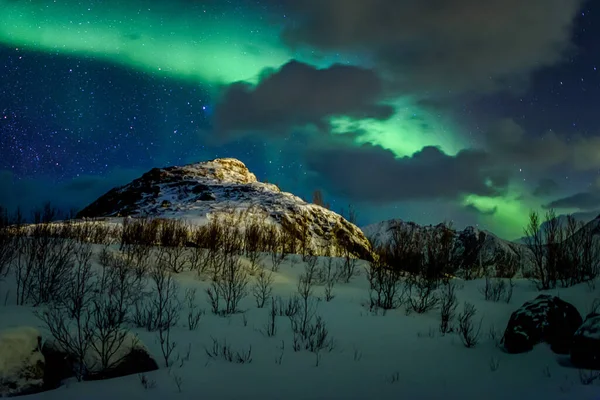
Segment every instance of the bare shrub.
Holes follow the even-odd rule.
[[[229,254],[224,261],[223,268],[221,272],[212,283],[211,287],[207,289],[207,294],[211,303],[214,314],[229,315],[239,312],[239,302],[248,295],[247,287],[249,280],[248,275],[243,269],[238,257]],[[221,309],[221,300],[224,304],[224,309]]]
[[[150,308],[151,312],[155,317],[156,330],[158,331],[158,339],[166,368],[171,365],[171,357],[177,344],[171,338],[171,328],[177,325],[180,315],[181,305],[177,296],[178,286],[173,278],[164,265],[157,263],[153,267],[150,275],[154,286],[150,303]]]
[[[274,297],[271,300],[271,307],[268,316],[268,320],[264,327],[262,331],[265,336],[272,337],[276,335],[277,331],[276,319],[277,315],[277,307]]]
[[[486,275],[485,279],[485,283],[483,287],[479,288],[480,293],[483,295],[485,300],[488,301],[498,302],[506,298],[509,289],[503,279],[492,279]],[[510,289],[512,293],[512,286]]]
[[[297,296],[293,296],[289,297],[287,301],[284,301],[281,297],[277,296],[279,297],[274,298],[278,317],[279,316],[285,316],[290,317],[295,315],[299,312],[300,308],[300,298]]]
[[[595,382],[596,380],[600,380],[600,371],[590,370],[585,370],[579,369],[579,375],[580,383],[583,385],[589,385]]]
[[[226,339],[221,342],[217,339],[211,336],[212,342],[212,347],[210,348],[205,347],[205,351],[207,355],[210,359],[216,359],[220,358],[224,360],[232,363],[243,364],[247,364],[252,362],[252,346],[249,346],[248,351],[234,351],[228,343]]]
[[[20,237],[18,244],[18,252],[14,260],[15,276],[17,287],[17,305],[30,304],[36,306],[48,303],[60,297],[60,293],[66,281],[70,278],[70,274],[74,261],[76,246],[76,242],[58,237],[53,235],[53,230],[50,225],[40,224],[33,227],[29,236]]]
[[[492,372],[494,372],[498,370],[500,365],[500,360],[497,358],[492,356],[489,361],[489,367]]]
[[[470,348],[474,347],[478,342],[482,323],[483,319],[481,319],[477,328],[475,327],[475,323],[473,319],[477,311],[474,305],[468,302],[464,302],[463,310],[458,316],[458,332],[465,347]]]
[[[185,296],[184,296],[188,311],[187,317],[188,327],[189,330],[196,330],[201,319],[202,315],[204,315],[204,310],[200,309],[199,308],[196,302],[196,289],[191,289],[189,288],[185,290]]]
[[[440,324],[439,329],[442,334],[450,333],[454,330],[452,323],[454,319],[456,310],[458,303],[456,295],[456,284],[453,282],[449,282],[442,287],[440,298]]]
[[[334,298],[333,289],[338,279],[339,279],[337,271],[333,269],[334,264],[334,260],[329,255],[325,260],[324,264],[322,267],[320,274],[323,277],[325,286],[324,295],[325,293],[325,300],[328,302]]]
[[[258,308],[263,308],[267,299],[271,297],[272,292],[273,288],[272,287],[274,280],[272,273],[262,270],[258,275],[256,279],[256,283],[252,289],[252,293],[255,299]]]
[[[145,374],[141,373],[143,374],[138,374],[138,376],[140,383],[144,389],[148,390],[150,389],[154,389],[156,386],[156,381],[149,378]]]
[[[377,259],[370,262],[367,272],[367,277],[369,284],[369,288],[370,310],[381,308],[385,310],[394,309],[398,307],[403,303],[404,297],[404,292],[402,291],[401,278],[402,276],[400,270],[386,265],[380,260]]]
[[[250,261],[250,268],[252,272],[257,271],[260,267],[259,263],[262,250],[266,247],[265,242],[265,228],[263,223],[255,217],[247,218],[244,231],[244,246],[246,258]]]
[[[437,284],[434,279],[429,279],[425,276],[411,275],[405,280],[405,285],[407,297],[407,312],[413,311],[417,313],[425,313],[436,308],[439,303],[439,298],[436,292]]]

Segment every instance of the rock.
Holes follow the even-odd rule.
[[[83,380],[101,380],[156,370],[158,366],[156,362],[151,356],[146,348],[136,335],[127,332],[121,345],[108,360],[108,368],[103,368],[101,358],[91,345],[85,356],[85,365],[86,369],[82,377]],[[47,361],[45,374],[47,388],[57,388],[63,380],[75,376],[76,357],[66,351],[56,342],[49,340],[44,344],[43,351]],[[100,344],[94,347],[100,348]]]
[[[46,362],[44,374],[44,385],[46,389],[53,389],[59,387],[62,381],[75,376],[74,371],[75,358],[65,351],[61,349],[60,345],[52,339],[48,339],[44,343],[41,350],[45,358]]]
[[[158,364],[151,356],[146,348],[136,335],[128,333],[123,342],[120,348],[111,358],[109,362],[110,367],[106,369],[100,369],[100,360],[96,352],[90,352],[89,357],[86,357],[86,365],[95,367],[91,367],[88,373],[83,380],[99,380],[106,379],[152,371],[158,369]]]
[[[572,363],[578,368],[591,369],[600,369],[600,314],[592,314],[588,315],[584,323],[578,328],[573,337],[570,353]]]
[[[532,350],[534,345],[543,342],[550,344],[551,348],[555,353],[564,354],[568,353],[575,332],[582,322],[581,316],[575,307],[557,297],[543,294],[534,299],[525,303],[516,311],[512,314],[504,334],[503,341],[506,351],[510,353],[520,353]]]
[[[44,357],[40,351],[41,335],[37,329],[29,327],[20,327],[0,332],[0,397],[8,397],[36,393],[43,390],[44,386]]]

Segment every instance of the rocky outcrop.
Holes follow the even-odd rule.
[[[578,328],[573,337],[570,354],[572,363],[578,368],[591,369],[600,369],[600,314],[593,313],[588,315],[584,323]]]
[[[44,386],[44,370],[45,360],[40,350],[41,346],[41,335],[37,329],[29,327],[21,327],[0,332],[0,397],[8,397],[35,393],[43,390]]]
[[[109,368],[103,368],[101,360],[96,351],[90,346],[85,358],[85,369],[80,377],[84,380],[100,380],[158,370],[158,365],[141,341],[133,334],[127,333],[118,349],[111,356],[107,364]],[[46,359],[45,384],[47,388],[57,388],[63,380],[74,376],[76,356],[65,350],[56,342],[48,339],[44,344],[42,351]]]
[[[547,342],[555,353],[568,354],[574,334],[582,322],[582,317],[574,306],[554,296],[541,294],[535,299],[525,303],[511,315],[502,340],[505,350],[510,353],[522,353],[532,350],[535,345],[541,342]]]
[[[224,158],[179,167],[155,168],[125,186],[113,189],[85,208],[78,214],[78,218],[122,217],[127,216],[147,216],[185,219],[192,223],[201,224],[226,212],[240,211],[240,215],[254,215],[258,212],[265,221],[288,227],[299,232],[307,232],[310,238],[309,243],[315,253],[320,254],[328,246],[334,246],[333,252],[340,254],[348,250],[355,256],[365,259],[371,259],[370,244],[360,229],[337,214],[323,207],[308,203],[293,194],[282,192],[276,185],[259,182],[243,163],[236,159]],[[251,213],[241,213],[246,210],[255,210]]]

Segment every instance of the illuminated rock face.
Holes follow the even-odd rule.
[[[249,217],[259,217],[267,223],[273,223],[298,232],[308,232],[310,247],[318,254],[324,253],[328,247],[332,254],[343,254],[348,251],[355,256],[364,259],[371,259],[370,244],[361,230],[337,214],[323,207],[309,203],[290,193],[282,192],[276,185],[259,182],[256,177],[241,161],[231,158],[223,158],[179,167],[154,168],[129,184],[111,190],[81,211],[77,218],[99,218],[147,216],[165,218],[179,218],[194,224],[203,224],[228,212],[234,211]]]

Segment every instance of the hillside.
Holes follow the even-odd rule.
[[[293,230],[297,236],[307,231],[310,240],[310,245],[315,253],[322,254],[328,247],[335,254],[342,254],[346,249],[359,258],[370,259],[370,244],[360,229],[337,214],[325,208],[309,203],[290,193],[283,192],[275,185],[258,181],[255,175],[240,160],[229,158],[222,158],[188,165],[153,169],[128,184],[111,190],[79,212],[78,218],[123,217],[129,216],[136,217],[146,216],[168,218],[179,218],[197,224],[204,224],[209,220],[232,210],[244,216],[261,218],[267,223],[274,223],[278,226]]]

